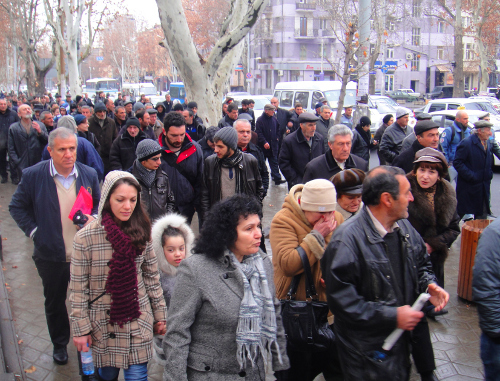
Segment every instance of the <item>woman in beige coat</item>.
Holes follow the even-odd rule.
[[[294,185],[286,197],[282,208],[273,218],[270,231],[270,240],[273,254],[274,280],[278,299],[284,299],[289,290],[291,282],[296,275],[303,274],[303,265],[296,247],[301,246],[306,253],[310,264],[314,284],[320,301],[326,301],[325,288],[321,279],[320,260],[335,228],[344,221],[340,213],[335,211],[336,203],[336,192],[332,183],[324,179],[316,179],[303,184]],[[295,352],[288,347],[287,351],[290,361],[290,369],[288,373],[288,380],[311,381],[319,374],[323,372],[327,380],[342,380],[340,366],[336,360],[337,354],[335,350],[318,353]],[[305,276],[301,276],[295,300],[306,300],[305,289]],[[330,325],[333,320],[332,315],[330,321]]]
[[[151,241],[151,224],[140,203],[140,187],[136,179],[128,172],[112,171],[106,177],[102,190],[98,218],[77,233],[74,240],[74,249],[71,265],[71,325],[74,343],[79,351],[88,351],[88,347],[92,347],[94,364],[99,370],[99,377],[103,380],[117,380],[120,367],[124,369],[125,380],[130,381],[147,380],[147,362],[152,358],[152,347],[153,333],[165,333],[166,309],[159,278],[157,259],[154,253]]]

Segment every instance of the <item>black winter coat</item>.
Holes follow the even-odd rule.
[[[139,142],[143,140],[148,138],[143,131],[139,131],[138,135],[135,138],[130,136],[129,132],[126,129],[123,134],[117,137],[113,143],[109,157],[109,166],[110,170],[118,170],[127,171],[133,164],[136,158],[136,149]]]
[[[424,148],[416,139],[412,144],[411,147],[402,152],[393,160],[392,165],[398,167],[402,169],[407,173],[411,172],[413,170],[415,157],[416,152]]]
[[[160,145],[163,147],[161,168],[168,176],[174,194],[176,205],[180,213],[187,217],[191,217],[195,209],[201,212],[201,195],[203,171],[203,153],[201,147],[186,134],[185,138],[178,156],[167,148],[165,141],[165,135],[161,134],[159,138]]]
[[[441,179],[436,184],[436,192],[434,198],[434,209],[428,200],[425,190],[419,186],[415,175],[411,173],[406,175],[411,185],[411,191],[415,201],[410,202],[408,209],[409,215],[408,220],[421,236],[425,242],[429,244],[434,250],[431,254],[431,259],[433,263],[438,263],[443,264],[447,257],[450,246],[456,239],[460,232],[459,224],[460,218],[456,211],[457,201],[455,191],[452,186],[447,180]]]
[[[287,128],[288,122],[290,122],[291,116],[292,118],[292,113],[289,111],[283,108],[278,107],[277,112],[276,110],[275,116],[278,122],[280,139],[281,141],[284,135],[285,136]],[[280,140],[280,144],[281,146],[281,142]]]
[[[324,150],[323,137],[319,134],[315,134],[312,138],[312,143],[310,147],[301,130],[300,127],[298,130],[288,135],[283,141],[279,157],[279,165],[280,169],[287,181],[289,190],[294,185],[303,183],[303,178],[307,164],[312,160],[324,154]]]
[[[193,119],[193,124],[191,125],[187,125],[186,123],[186,133],[190,135],[190,136],[193,140],[197,141],[203,138],[205,134],[205,129],[203,125],[199,123],[196,119]]]
[[[5,113],[0,113],[0,150],[7,149],[8,143],[8,137],[9,127],[14,123],[19,122],[20,119],[17,113],[8,108]]]
[[[233,123],[236,121],[232,119],[227,115],[226,115],[221,119],[220,120],[218,124],[218,127],[221,128],[229,126],[233,127]]]
[[[399,155],[404,138],[413,132],[413,130],[410,126],[406,126],[404,129],[399,126],[396,121],[392,125],[387,128],[382,136],[381,140],[379,144],[379,151],[381,155],[383,155],[387,162],[390,163]]]
[[[314,159],[306,165],[303,181],[303,183],[316,179],[323,179],[330,180],[330,178],[338,173],[342,170],[338,165],[334,158],[330,149],[324,154]],[[355,155],[351,154],[345,162],[345,169],[356,168],[360,169],[366,172],[368,171],[368,162]]]
[[[221,200],[220,167],[217,163],[217,155],[214,154],[206,159],[203,171],[203,180],[201,200],[201,204],[203,215],[205,215],[215,203]],[[243,178],[243,182],[245,185],[244,193],[248,195],[255,196],[262,203],[264,192],[257,159],[252,155],[243,153],[243,159],[235,169],[241,171]]]
[[[363,137],[362,137],[360,132],[355,128],[353,131],[353,137],[352,142],[351,153],[356,155],[360,157],[369,163],[370,155],[370,150],[373,146],[370,138],[370,143],[369,145]]]
[[[324,120],[320,115],[319,119],[320,118],[316,123],[316,133],[318,133],[322,135],[325,149],[325,153],[329,148],[328,143],[328,132],[330,128],[334,125],[334,119]]]
[[[155,179],[150,189],[146,184],[137,169],[137,165],[141,165],[135,160],[132,167],[129,170],[139,182],[141,186],[141,201],[150,218],[151,222],[168,213],[172,213],[176,212],[175,199],[169,180],[167,173],[163,171],[160,166],[156,171]]]
[[[374,360],[374,351],[380,351],[385,339],[397,326],[397,308],[403,305],[412,305],[421,292],[425,292],[429,284],[436,283],[424,242],[418,233],[406,219],[399,220],[397,232],[404,259],[404,289],[400,290],[396,282],[393,268],[387,254],[385,242],[375,227],[365,206],[359,213],[337,227],[321,261],[322,276],[325,281],[329,308],[336,318],[334,328],[337,339],[338,352],[346,381],[376,381],[380,380],[403,381],[408,380],[409,358],[409,333],[407,332],[399,339],[384,361]]]
[[[10,126],[8,137],[8,149],[11,166],[18,171],[19,175],[22,170],[36,164],[41,161],[43,151],[48,141],[48,134],[46,128],[43,123],[37,122],[41,129],[40,135],[32,126],[29,135],[21,124],[21,122],[16,122]]]
[[[114,120],[107,118],[104,121],[102,129],[95,115],[88,120],[89,126],[88,130],[94,134],[99,142],[100,146],[100,150],[99,153],[103,161],[104,165],[104,169],[105,175],[110,171],[109,155],[111,150],[112,145],[117,136],[116,126]]]
[[[215,153],[214,152],[214,151],[208,144],[205,137],[203,137],[203,138],[197,141],[197,142],[200,146],[203,152],[203,160],[205,160],[205,159]]]
[[[78,131],[78,136],[84,138],[90,142],[94,147],[99,154],[100,149],[100,145],[99,142],[93,133],[89,131],[85,132],[81,131]]]
[[[477,135],[474,134],[462,140],[457,147],[453,164],[458,173],[456,190],[458,203],[457,211],[460,216],[466,214],[483,215],[483,204],[486,203],[488,215],[491,213],[489,205],[490,195],[490,185],[493,174],[492,170],[493,156],[491,150],[491,144],[489,139],[487,145],[487,150],[485,151],[482,144]]]
[[[262,185],[264,190],[263,199],[267,194],[269,186],[269,172],[266,164],[266,160],[261,150],[253,143],[249,142],[246,148],[243,152],[248,153],[252,155],[257,159],[260,173],[262,181]]]
[[[280,136],[279,127],[277,119],[273,116],[269,116],[264,113],[257,119],[256,126],[256,131],[258,135],[258,144],[262,151],[266,157],[278,157]],[[264,148],[264,144],[268,143],[270,147],[269,149]]]

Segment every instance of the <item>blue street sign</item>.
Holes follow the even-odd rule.
[[[386,74],[388,71],[389,70],[389,66],[387,65],[383,65],[380,69],[383,74]]]
[[[96,59],[98,61],[103,61],[104,59],[104,57],[102,56],[97,56]]]

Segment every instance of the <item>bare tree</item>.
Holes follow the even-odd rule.
[[[197,100],[199,107],[199,114],[203,116],[207,125],[213,125],[217,123],[220,109],[220,101],[232,70],[234,66],[240,58],[242,49],[241,42],[256,22],[264,7],[264,0],[232,0],[228,15],[221,27],[218,39],[207,58],[197,49],[190,32],[181,0],[157,0],[160,18],[165,37],[165,44],[168,48],[170,55],[184,82],[188,98]]]

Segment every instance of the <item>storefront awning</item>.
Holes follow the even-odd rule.
[[[436,65],[436,71],[443,72],[443,73],[447,72],[451,72],[450,67],[449,65],[446,65],[442,64],[444,65]]]
[[[469,73],[478,73],[479,71],[479,64],[475,62],[464,62],[464,66],[463,71]]]

